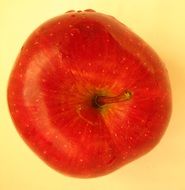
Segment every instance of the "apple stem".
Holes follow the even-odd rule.
[[[109,104],[121,102],[123,102],[131,99],[132,95],[132,93],[130,91],[126,90],[124,90],[123,93],[120,94],[120,95],[112,97],[102,96],[98,96],[100,95],[95,96],[94,102],[96,107],[100,107],[104,105]]]

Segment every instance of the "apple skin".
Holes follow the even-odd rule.
[[[113,17],[90,10],[75,12],[71,11],[45,22],[32,33],[23,46],[12,71],[8,86],[8,102],[11,115],[17,130],[24,140],[39,157],[50,166],[63,174],[83,178],[95,177],[105,175],[132,161],[148,152],[159,142],[167,127],[171,113],[171,90],[167,70],[157,54],[139,37]],[[120,94],[127,89],[132,95],[129,100],[107,104],[100,106],[94,106],[93,101],[94,96],[114,97]]]

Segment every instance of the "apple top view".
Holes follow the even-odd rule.
[[[69,11],[62,15],[51,19],[39,26],[28,38],[22,47],[10,76],[8,87],[8,101],[10,113],[17,130],[26,143],[42,160],[52,168],[66,175],[83,178],[97,177],[110,173],[150,151],[160,140],[166,130],[171,114],[171,91],[167,71],[164,64],[150,46],[123,24],[111,16],[88,9],[84,11]]]

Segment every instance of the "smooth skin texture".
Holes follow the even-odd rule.
[[[11,115],[17,129],[21,136],[34,152],[51,167],[67,175],[86,178],[99,176],[107,174],[150,151],[159,141],[164,133],[168,124],[171,112],[171,93],[167,71],[156,53],[141,39],[113,17],[90,10],[76,12],[71,11],[48,21],[35,30],[27,40],[21,50],[10,77],[8,89],[8,101]]]

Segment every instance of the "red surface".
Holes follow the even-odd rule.
[[[8,90],[8,98],[10,111],[14,122],[19,132],[26,142],[47,164],[61,172],[69,175],[81,177],[93,177],[106,174],[142,155],[149,151],[158,143],[164,132],[168,123],[171,111],[171,96],[167,72],[160,60],[153,50],[144,42],[139,37],[134,34],[125,26],[112,17],[103,14],[92,12],[87,12],[75,13],[71,12],[56,18],[52,19],[39,27],[29,38],[24,45],[18,58],[10,78]],[[116,96],[125,90],[129,90],[132,94],[132,98],[128,101],[105,105],[100,109],[92,106],[92,100],[95,95]]]

